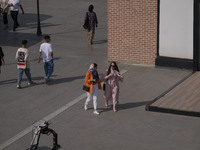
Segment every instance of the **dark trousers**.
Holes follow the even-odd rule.
[[[14,22],[14,24],[13,29],[17,28],[19,26],[18,21],[18,12],[20,11],[10,11],[11,16]]]
[[[3,20],[4,24],[8,24],[7,13],[8,15],[7,11],[6,13],[3,13]]]

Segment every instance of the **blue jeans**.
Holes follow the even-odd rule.
[[[49,79],[52,74],[54,70],[54,66],[53,59],[48,62],[44,62],[44,67],[46,78]]]
[[[21,83],[23,73],[24,71],[26,75],[29,82],[29,83],[33,83],[32,82],[30,71],[30,68],[26,68],[25,70],[23,69],[18,69],[18,85],[22,84]]]

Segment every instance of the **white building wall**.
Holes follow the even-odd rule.
[[[159,51],[159,55],[162,56],[178,58],[193,59],[193,6],[194,0],[160,0],[160,20]]]

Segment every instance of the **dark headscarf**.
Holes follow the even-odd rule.
[[[93,11],[94,7],[95,6],[91,5],[88,7],[88,11],[91,12]]]

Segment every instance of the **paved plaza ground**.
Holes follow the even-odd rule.
[[[37,58],[40,44],[43,42],[43,37],[36,35],[37,28],[36,1],[28,0],[22,0],[22,4],[24,8],[25,14],[19,14],[19,20],[20,26],[14,33],[12,30],[12,21],[9,14],[9,30],[3,30],[2,20],[0,20],[0,44],[4,50],[6,65],[2,67],[2,73],[0,77],[0,149],[7,150],[25,150],[30,147],[33,126],[41,121],[47,119],[51,122],[50,127],[58,133],[58,140],[62,150],[111,150],[109,149],[121,150],[199,150],[200,144],[200,121],[198,117],[193,117],[160,113],[145,111],[145,105],[149,103],[164,92],[172,87],[177,83],[190,74],[191,70],[176,69],[168,68],[158,68],[154,66],[144,66],[118,63],[120,71],[122,71],[124,78],[124,82],[120,84],[120,103],[118,107],[119,111],[115,114],[111,108],[105,108],[104,103],[103,92],[99,90],[98,101],[98,109],[101,113],[98,117],[92,113],[92,102],[89,110],[85,111],[83,107],[85,100],[85,94],[82,90],[85,75],[90,63],[97,62],[99,74],[102,75],[108,67],[109,63],[107,60],[107,0],[62,0],[56,1],[50,0],[40,1],[41,27],[43,35],[50,34],[53,47],[55,60],[55,70],[49,85],[45,85],[43,80],[44,76],[43,63],[37,64]],[[22,89],[16,89],[17,73],[15,55],[17,49],[23,39],[27,39],[31,65],[31,70],[32,78],[37,84],[33,86],[28,86],[26,77],[23,75]],[[87,33],[82,27],[84,17],[88,7],[91,3],[95,6],[94,10],[97,14],[99,25],[95,33],[94,45],[90,46],[87,43]],[[42,134],[38,150],[49,150],[52,146],[52,135],[48,136]]]

